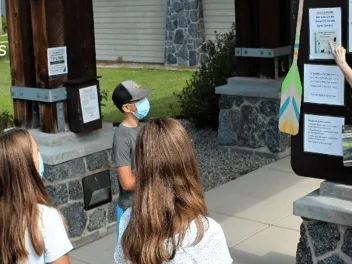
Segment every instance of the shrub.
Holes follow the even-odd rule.
[[[7,33],[7,21],[6,17],[3,16],[1,17],[2,21],[2,26],[3,34]]]
[[[191,80],[187,82],[186,86],[181,93],[176,95],[179,101],[181,109],[181,115],[193,122],[198,127],[206,127],[216,129],[218,128],[219,102],[219,96],[215,94],[215,89],[217,86],[226,85],[228,77],[233,77],[235,74],[235,59],[234,55],[235,43],[235,25],[233,24],[230,32],[222,34],[216,34],[216,38],[215,41],[208,41],[206,44],[208,57],[201,64],[197,71],[192,76]]]
[[[0,113],[0,132],[1,132],[5,129],[13,126],[14,122],[14,119],[12,114],[8,111],[5,111]]]
[[[100,93],[100,100],[101,108],[105,108],[107,106],[108,98],[108,94],[107,90],[101,90]],[[102,117],[103,119],[103,114]]]

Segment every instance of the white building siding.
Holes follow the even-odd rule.
[[[167,4],[167,0],[130,0],[126,1],[120,0],[93,0],[94,12],[96,48],[96,56],[98,61],[119,61],[130,62],[153,63],[164,63],[165,33],[165,28]]]
[[[235,22],[235,0],[203,0],[203,10],[204,16],[205,34],[206,40],[214,40],[215,36],[214,31],[217,31],[217,33],[225,33],[230,31],[233,22]]]

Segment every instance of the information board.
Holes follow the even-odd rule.
[[[342,76],[326,46],[326,41],[332,40],[348,49],[349,39],[349,17],[352,17],[349,13],[349,0],[305,0],[304,7],[298,65],[303,86],[303,91],[301,111],[299,133],[292,137],[291,165],[295,173],[300,176],[324,179],[337,182],[352,183],[352,167],[345,167],[343,163],[342,150],[342,125],[352,123],[352,89],[345,80],[341,80]],[[349,66],[352,63],[347,55]]]

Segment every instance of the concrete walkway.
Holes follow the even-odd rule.
[[[296,176],[293,172],[290,165],[290,158],[285,158],[217,188],[206,193],[206,201],[212,218],[220,223],[224,231],[231,254],[236,264],[294,264],[297,245],[299,238],[299,230],[301,219],[292,215],[294,201],[319,187],[321,181]],[[116,234],[111,234],[93,243],[78,249],[71,253],[72,264],[90,264],[113,263],[113,254],[116,241]]]

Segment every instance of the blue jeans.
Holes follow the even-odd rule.
[[[121,217],[124,212],[124,210],[117,205],[116,209],[117,219],[116,232],[117,230],[117,241],[119,237],[119,226]]]

